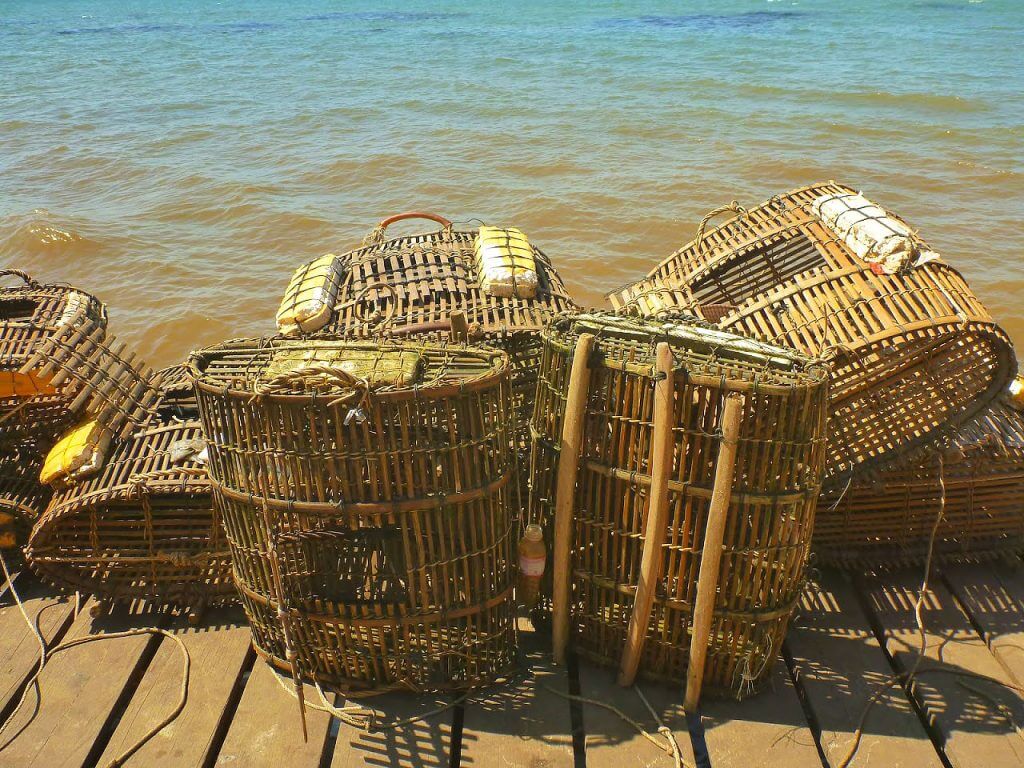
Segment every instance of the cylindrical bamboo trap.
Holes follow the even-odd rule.
[[[195,617],[208,605],[235,601],[229,549],[212,498],[206,463],[206,453],[195,401],[181,365],[162,373],[166,385],[152,417],[126,438],[114,441],[97,471],[86,479],[66,484],[55,496],[33,531],[25,554],[34,569],[44,578],[60,587],[88,592],[105,602],[143,599],[191,607]]]
[[[738,215],[716,228],[705,231],[707,217],[701,224],[698,237],[665,260],[644,279],[609,296],[614,306],[647,316],[686,308],[718,321],[719,327],[831,359],[833,370],[827,485],[842,485],[857,467],[887,463],[902,452],[923,446],[981,413],[1008,383],[1016,367],[1010,341],[956,270],[941,260],[906,223],[850,189],[831,182],[807,187],[776,197],[748,212],[734,204],[712,212],[732,211]]]
[[[820,497],[813,546],[818,562],[847,567],[898,566],[923,562],[934,530],[933,558],[940,560],[977,560],[1001,557],[1015,559],[1024,553],[1024,414],[1001,399],[944,444],[929,452],[907,458],[894,466],[853,478],[848,486],[831,489]]]
[[[152,371],[106,333],[107,319],[105,306],[92,296],[69,286],[40,284],[21,270],[2,270],[0,276],[16,276],[24,285],[0,289],[0,431],[26,429],[47,440],[72,420],[85,417],[94,421],[113,436],[123,437],[150,414],[159,395]]]
[[[194,354],[191,364],[210,453],[210,471],[231,549],[237,585],[250,621],[256,650],[270,662],[312,680],[348,691],[372,689],[463,689],[490,682],[508,672],[514,661],[514,509],[510,501],[516,469],[510,446],[508,357],[500,351],[464,346],[321,339],[292,341],[279,339],[229,342]]]
[[[384,220],[364,239],[363,247],[335,256],[330,254],[301,268],[292,279],[277,315],[281,332],[291,335],[321,331],[349,336],[372,336],[384,331],[395,337],[416,336],[438,341],[452,333],[451,313],[462,312],[472,341],[500,348],[509,354],[518,443],[528,447],[528,429],[541,350],[539,332],[554,314],[577,308],[549,258],[516,229],[486,227],[459,229],[443,217],[427,213],[403,213]],[[441,225],[436,231],[398,237],[387,237],[388,226],[407,219],[425,219]]]
[[[629,683],[636,672],[653,679],[683,682],[694,643],[702,645],[704,689],[741,696],[753,690],[768,675],[801,589],[824,462],[828,373],[825,367],[793,351],[723,332],[691,317],[655,321],[594,313],[557,317],[546,330],[534,420],[532,521],[543,525],[554,542],[556,564],[566,561],[571,585],[567,611],[576,650],[585,657],[620,668],[620,682]],[[562,437],[571,426],[565,415],[570,389],[586,392],[579,456],[564,455],[574,444]],[[567,557],[560,558],[560,537],[550,535],[556,514],[567,507],[572,517]],[[594,344],[580,383],[572,360],[581,341],[592,335]],[[703,636],[692,639],[695,604],[702,589],[708,619]],[[575,483],[554,486],[566,462],[579,463]],[[721,522],[719,542],[706,540],[710,516]],[[697,579],[704,559],[721,558],[702,583]],[[556,595],[554,617],[557,639],[560,603]]]

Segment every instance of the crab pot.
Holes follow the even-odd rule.
[[[130,601],[138,598],[190,607],[200,612],[205,606],[236,601],[227,543],[212,499],[200,423],[194,397],[188,394],[180,365],[163,373],[166,384],[153,416],[128,437],[114,441],[99,470],[89,477],[69,484],[58,490],[31,535],[26,554],[34,569],[46,580],[61,587],[88,592],[105,601]]]
[[[25,285],[0,289],[0,425],[2,431],[10,424],[21,429],[35,428],[39,435],[51,436],[73,419],[84,417],[95,420],[117,436],[125,436],[150,413],[159,395],[150,370],[106,333],[106,307],[91,295],[67,286],[40,284],[20,270],[2,270],[0,276],[16,276]]]
[[[687,673],[694,609],[713,495],[720,492],[727,503],[714,514],[725,515],[717,577],[708,592],[714,612],[709,634],[696,640],[708,651],[703,671],[705,691],[741,696],[754,690],[768,676],[801,590],[823,468],[828,378],[825,367],[793,351],[720,331],[690,316],[657,321],[594,313],[559,317],[546,329],[534,421],[534,488],[530,515],[550,533],[558,498],[556,480],[561,462],[578,460],[561,454],[572,357],[583,334],[593,334],[593,347],[579,380],[585,399],[577,477],[563,508],[571,510],[568,565],[570,626],[576,652],[599,663],[619,665],[624,657],[643,567],[653,595],[647,620],[638,624],[640,675],[663,681],[682,681]],[[740,399],[732,481],[717,489],[715,479],[723,446],[723,412],[729,399]],[[671,378],[655,371],[655,352],[662,342],[671,348]],[[658,380],[671,383],[659,416],[655,397]],[[648,520],[656,507],[662,525]]]
[[[1015,559],[1024,553],[1024,413],[1000,400],[941,446],[905,460],[895,466],[854,478],[848,487],[833,488],[821,496],[813,543],[816,558],[822,563],[855,568],[915,564],[925,561],[934,528],[933,558],[941,560],[977,560],[1005,557]]]
[[[39,472],[42,462],[40,454],[27,444],[12,452],[7,450],[0,451],[0,549],[8,549],[24,545],[35,522],[45,509],[51,496],[51,489],[39,482]]]
[[[277,666],[290,670],[288,648],[298,654],[294,673],[346,691],[393,689],[464,689],[490,682],[507,673],[514,662],[513,550],[516,519],[509,496],[516,479],[509,437],[509,358],[501,351],[464,346],[321,339],[292,341],[277,339],[229,342],[194,354],[191,365],[210,454],[210,471],[232,553],[234,572],[258,653]]]
[[[529,445],[528,429],[541,351],[539,332],[554,314],[577,308],[547,256],[529,242],[519,230],[487,227],[459,230],[449,221],[436,215],[413,213],[394,216],[381,222],[365,239],[362,247],[338,256],[328,255],[298,270],[289,287],[278,315],[279,328],[286,334],[310,333],[322,329],[335,334],[372,336],[384,331],[396,337],[422,337],[436,341],[449,336],[451,330],[450,315],[456,311],[464,313],[472,340],[501,349],[509,354],[517,442],[522,449]],[[439,223],[439,230],[409,236],[388,237],[385,230],[395,222],[419,218]]]
[[[1009,339],[959,274],[924,243],[905,222],[850,189],[830,182],[796,190],[738,215],[681,248],[640,281],[609,296],[614,306],[651,317],[666,309],[708,309],[720,327],[830,359],[833,368],[827,485],[843,485],[856,468],[884,465],[951,432],[982,413],[1009,382],[1017,366]]]

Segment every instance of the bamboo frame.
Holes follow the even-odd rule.
[[[571,537],[573,505],[582,439],[583,418],[589,391],[589,358],[594,342],[593,334],[581,334],[576,343],[570,376],[566,404],[566,412],[560,441],[554,528],[553,562],[552,627],[553,658],[557,665],[565,662],[569,633],[569,605],[571,554]]]
[[[667,342],[660,342],[655,349],[655,398],[653,414],[653,432],[650,463],[651,477],[639,579],[618,678],[619,685],[628,686],[633,683],[638,670],[654,599],[657,581],[661,578],[662,554],[668,527],[668,478],[672,468],[674,443],[672,429],[674,382],[674,362],[671,347]]]
[[[726,396],[721,428],[722,434],[716,465],[714,485],[708,515],[708,522],[702,549],[694,608],[684,704],[686,712],[695,712],[700,701],[707,652],[710,643],[714,608],[717,597],[722,549],[733,482],[737,445],[743,405],[742,396],[734,393]]]
[[[824,462],[828,369],[796,352],[725,333],[693,319],[638,320],[597,312],[556,317],[544,334],[544,350],[534,414],[531,521],[542,525],[550,538],[561,490],[555,483],[562,467],[558,445],[565,428],[572,357],[582,333],[596,336],[589,364],[589,393],[583,419],[582,452],[572,498],[570,629],[577,655],[621,668],[644,568],[659,574],[639,653],[639,675],[680,682],[686,679],[700,551],[707,527],[723,410],[730,394],[741,394],[746,402],[736,448],[736,485],[730,497],[704,687],[709,692],[745,696],[766,680],[801,589]],[[657,344],[667,343],[675,359],[672,370],[671,460],[668,471],[655,470],[656,451],[654,414],[658,381]],[[647,526],[655,495],[669,494],[663,546],[648,545]],[[644,563],[644,549],[661,557],[656,567]]]

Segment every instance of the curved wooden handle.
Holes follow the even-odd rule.
[[[454,224],[451,221],[439,215],[427,212],[413,211],[409,211],[391,216],[381,221],[377,226],[377,230],[383,233],[391,224],[410,219],[424,219],[436,222],[446,229],[450,230]]]

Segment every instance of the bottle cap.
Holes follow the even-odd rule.
[[[543,537],[543,531],[540,525],[536,524],[529,524],[526,528],[524,538],[531,541],[540,541]]]

